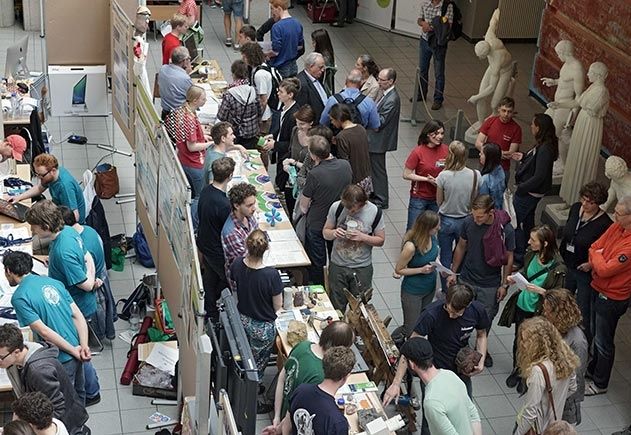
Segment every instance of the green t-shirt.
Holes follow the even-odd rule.
[[[292,350],[284,366],[286,374],[283,391],[283,402],[281,412],[281,417],[283,417],[289,409],[289,400],[294,390],[301,384],[320,384],[324,379],[324,374],[322,365],[322,361],[311,349],[312,342],[305,340],[295,346]]]
[[[536,293],[522,289],[522,291],[518,297],[517,306],[521,309],[528,312],[533,313],[537,311],[540,295]],[[539,261],[537,255],[534,255],[527,268],[527,274],[529,277],[538,273],[550,265],[554,260],[542,265]],[[542,288],[548,275],[547,271],[529,282]]]

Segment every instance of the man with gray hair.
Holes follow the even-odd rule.
[[[362,119],[362,124],[364,128],[373,130],[379,128],[380,124],[379,116],[375,102],[369,97],[361,95],[360,91],[362,84],[362,73],[357,69],[353,69],[347,76],[344,89],[340,92],[328,98],[323,111],[320,117],[320,124],[330,126],[329,115],[329,111],[335,104],[342,103],[354,106],[360,114]]]
[[[162,114],[162,120],[165,120],[167,115],[173,110],[181,106],[186,101],[186,93],[192,85],[192,81],[189,75],[192,70],[191,59],[188,49],[184,47],[176,47],[171,54],[171,63],[163,65],[160,69],[158,76],[158,83],[160,91]]]
[[[307,103],[313,110],[315,114],[315,119],[319,120],[325,105],[329,96],[321,82],[325,68],[325,61],[322,55],[316,52],[312,52],[305,57],[304,64],[304,70],[300,72],[297,76],[301,84],[299,93],[294,98],[299,108]]]
[[[594,343],[594,355],[586,370],[592,380],[585,383],[585,396],[597,395],[606,393],[614,363],[615,353],[615,347],[614,340],[619,319],[628,309],[631,297],[631,196],[626,196],[619,201],[614,210],[615,221],[589,249],[589,263],[592,274],[592,280],[591,285],[595,292],[592,303]]]
[[[389,205],[388,178],[386,168],[386,152],[397,150],[399,124],[401,101],[395,86],[397,74],[393,68],[385,68],[378,73],[378,82],[380,90],[376,105],[380,120],[380,127],[375,131],[367,130],[368,138],[372,177],[374,192],[373,203],[383,209],[387,209]]]

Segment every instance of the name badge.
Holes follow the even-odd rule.
[[[445,166],[445,160],[443,159],[439,160],[437,160],[435,164],[436,167],[441,167],[441,168]]]
[[[575,253],[575,246],[573,244],[569,243],[566,246],[566,248],[567,252],[571,253]]]

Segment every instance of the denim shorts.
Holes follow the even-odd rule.
[[[222,7],[225,14],[233,13],[235,17],[243,17],[244,4],[244,0],[222,0]]]

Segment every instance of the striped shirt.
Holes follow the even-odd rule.
[[[432,0],[424,0],[421,6],[419,18],[423,20],[431,23],[432,19],[437,16],[441,15],[443,3],[444,0],[439,1],[437,4],[434,4]],[[451,4],[447,7],[446,16],[449,22],[449,23],[453,23],[453,7]],[[421,29],[421,35],[423,39],[428,40],[428,34]]]

